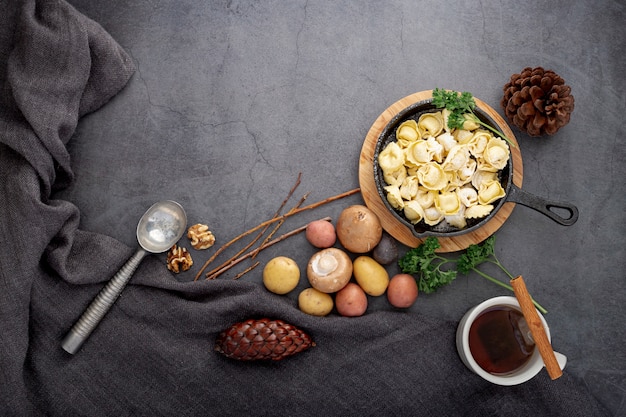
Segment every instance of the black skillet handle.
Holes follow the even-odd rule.
[[[568,226],[573,225],[577,221],[579,213],[577,207],[569,203],[552,201],[536,196],[527,192],[512,184],[507,194],[507,201],[518,203],[531,208],[549,217],[556,222],[562,225]],[[564,210],[569,213],[569,217],[564,217],[551,209],[559,209]]]

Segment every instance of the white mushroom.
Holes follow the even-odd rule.
[[[343,251],[337,248],[328,248],[318,252],[311,257],[307,267],[307,276],[312,287],[324,293],[333,293],[338,291],[344,287],[350,280],[352,275],[352,262],[348,255]]]

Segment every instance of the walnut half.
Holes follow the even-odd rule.
[[[215,242],[215,237],[207,225],[201,224],[196,224],[188,228],[187,237],[190,239],[192,247],[197,250],[201,250],[210,248]]]
[[[167,252],[167,269],[175,273],[178,273],[182,271],[186,271],[193,265],[193,261],[190,254],[186,248],[175,245]]]

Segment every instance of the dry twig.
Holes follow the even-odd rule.
[[[233,239],[221,247],[208,259],[200,270],[193,279],[197,281],[200,276],[208,266],[212,262],[226,249],[243,237],[243,236]],[[279,207],[272,218],[277,218],[301,182],[301,174],[299,172],[295,183],[290,190],[288,194]],[[251,242],[230,258],[231,260],[239,256],[251,247],[260,239],[269,227],[269,223]],[[207,275],[211,273],[210,271]]]
[[[233,276],[233,280],[236,280],[240,278],[244,275],[252,270],[257,267],[260,263],[259,260],[252,265],[247,268],[243,271],[239,273],[234,277]]]
[[[282,225],[285,221],[285,219],[282,219],[275,225],[273,229],[264,240],[261,245],[265,244],[266,243],[271,240],[271,239]],[[300,207],[308,197],[309,193],[306,193],[299,201],[290,211],[290,212]],[[257,256],[255,254],[252,259],[253,259]]]
[[[234,266],[245,260],[254,256],[261,251],[285,239],[295,235],[302,232],[306,230],[307,225],[303,225],[268,242],[238,258],[233,260],[225,266],[211,275],[207,276],[207,280],[214,279],[218,276],[227,271]],[[331,221],[331,219],[329,216],[319,220]]]
[[[276,222],[280,221],[305,211],[314,209],[329,203],[355,194],[360,192],[360,188],[356,188],[325,199],[309,205],[292,210],[282,215],[276,216],[256,226],[237,236],[220,248],[203,266],[197,274],[195,279],[197,280],[202,273],[215,258],[225,249],[245,237]],[[230,262],[234,257],[229,260]]]

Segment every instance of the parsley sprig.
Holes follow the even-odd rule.
[[[457,91],[435,88],[432,93],[433,99],[432,104],[438,108],[444,108],[450,111],[448,119],[448,127],[452,129],[463,129],[464,124],[468,121],[473,122],[491,131],[508,142],[510,146],[515,147],[514,143],[500,131],[485,123],[478,118],[474,112],[476,105],[475,101],[471,93],[467,92],[457,92]]]
[[[406,273],[418,275],[417,283],[419,290],[425,293],[432,293],[438,288],[448,284],[454,280],[457,275],[457,271],[453,269],[447,269],[443,266],[454,261],[439,255],[435,252],[440,246],[439,241],[433,237],[429,237],[421,244],[415,248],[411,249],[402,257],[398,261],[401,270]]]
[[[450,283],[456,278],[458,273],[465,275],[473,272],[506,289],[513,291],[511,286],[478,269],[479,265],[486,262],[495,265],[507,275],[510,280],[514,278],[497,257],[495,253],[495,235],[493,235],[480,244],[472,244],[457,258],[452,258],[441,255],[435,252],[441,245],[436,237],[428,237],[421,245],[411,249],[397,261],[402,272],[415,275],[419,290],[424,293],[433,293],[439,288]],[[533,299],[535,306],[544,314],[548,312]]]

